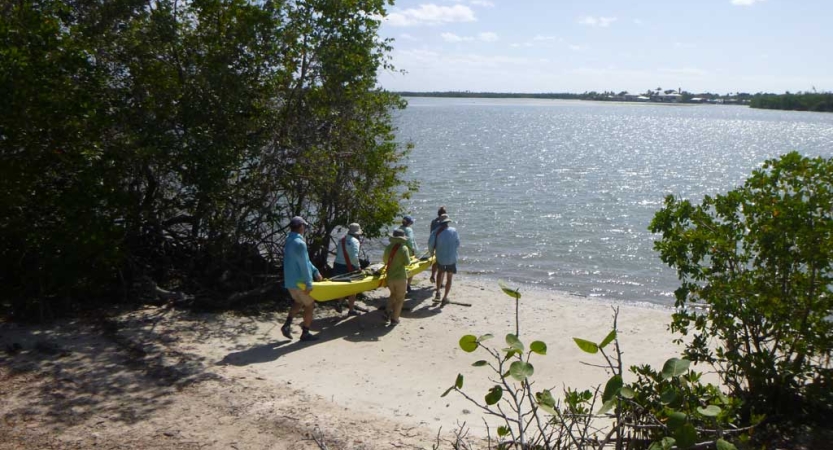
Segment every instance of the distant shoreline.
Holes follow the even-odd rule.
[[[833,112],[833,93],[828,92],[816,93],[788,93],[783,94],[761,93],[752,94],[740,93],[723,95],[707,93],[695,94],[680,90],[676,91],[670,90],[661,91],[658,87],[657,91],[648,91],[642,94],[631,94],[626,91],[617,93],[592,91],[579,94],[573,93],[516,93],[449,91],[420,92],[410,91],[392,91],[396,94],[405,97],[467,98],[502,99],[542,99],[577,100],[647,104],[697,104],[742,105],[757,109],[763,109],[820,112]]]

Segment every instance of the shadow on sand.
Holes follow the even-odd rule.
[[[276,341],[260,345],[241,351],[227,354],[217,365],[228,365],[243,366],[274,361],[284,355],[315,345],[319,345],[337,339],[342,339],[352,342],[367,342],[378,341],[395,328],[386,324],[382,309],[387,301],[387,297],[368,302],[369,312],[354,317],[344,316],[326,317],[314,319],[311,328],[318,336],[318,341],[304,342],[298,340],[297,326],[293,327],[294,331],[293,339],[289,340],[282,337]],[[432,288],[414,289],[406,298],[401,316],[402,321],[429,318],[441,312],[442,308],[431,301],[433,292]],[[296,317],[293,323],[297,325],[301,318]]]

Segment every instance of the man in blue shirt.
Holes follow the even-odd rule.
[[[440,225],[431,235],[429,239],[429,251],[430,255],[436,255],[437,270],[435,301],[440,301],[440,290],[443,284],[443,278],[447,273],[447,279],[445,283],[445,289],[442,304],[444,305],[448,303],[448,296],[451,288],[453,275],[457,272],[456,266],[460,242],[457,230],[449,225],[451,221],[447,214],[440,215]]]
[[[436,218],[431,221],[430,226],[429,236],[440,226],[440,222],[444,214],[447,215],[447,211],[445,206],[441,206],[438,210]],[[432,264],[432,271],[430,279],[430,282],[433,283],[437,280],[435,278],[436,276],[437,266],[436,262]]]
[[[302,334],[299,340],[306,341],[318,340],[318,336],[311,334],[309,330],[312,320],[315,300],[309,295],[313,288],[312,281],[320,281],[322,277],[318,270],[310,261],[307,246],[303,236],[308,224],[303,218],[297,216],[290,219],[290,232],[286,240],[284,250],[284,275],[285,285],[294,301],[284,325],[280,328],[283,336],[292,339],[291,324],[293,317],[303,307],[304,311],[303,316]]]

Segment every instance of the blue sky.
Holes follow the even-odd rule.
[[[386,90],[437,91],[462,90],[500,92],[542,92],[627,91],[637,93],[656,88],[685,90],[696,93],[762,92],[833,91],[833,0],[590,0],[580,1],[546,0],[396,0],[382,26],[381,36],[393,39],[392,63],[406,74],[389,71],[380,72],[379,81]]]

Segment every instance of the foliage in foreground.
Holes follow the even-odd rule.
[[[779,159],[768,161],[740,187],[723,195],[706,196],[699,206],[685,200],[667,197],[663,208],[654,216],[650,229],[662,237],[654,244],[663,261],[676,270],[682,286],[676,291],[676,309],[670,329],[685,336],[685,356],[692,361],[713,364],[730,393],[743,401],[744,416],[765,415],[772,422],[823,423],[833,410],[831,351],[833,347],[833,297],[830,290],[833,259],[833,159],[806,158],[793,151]]]
[[[516,319],[516,333],[505,336],[506,347],[499,350],[484,345],[493,335],[465,335],[458,343],[465,352],[485,351],[490,359],[475,361],[472,366],[490,368],[493,385],[481,401],[463,391],[465,379],[461,373],[443,396],[453,391],[463,396],[478,407],[485,416],[496,417],[501,424],[489,438],[489,448],[548,449],[659,449],[707,447],[729,450],[737,448],[730,441],[744,441],[746,430],[737,429],[737,402],[725,395],[714,385],[702,383],[700,374],[689,369],[689,360],[670,358],[659,373],[649,366],[631,367],[638,379],[632,383],[624,383],[621,353],[618,341],[615,310],[613,328],[599,343],[574,337],[575,344],[586,353],[600,355],[604,361],[600,368],[611,375],[605,386],[581,390],[568,387],[562,392],[563,400],[557,400],[551,389],[533,389],[533,356],[547,355],[547,345],[541,341],[530,342],[528,351],[520,337],[519,324]],[[503,287],[504,292],[516,299],[516,318],[521,292]],[[453,444],[458,448],[468,447],[463,438]]]
[[[377,32],[388,1],[303,0],[293,1],[218,0],[100,1],[22,0],[0,5],[0,199],[0,305],[10,303],[17,317],[47,315],[100,296],[109,300],[128,295],[143,279],[199,295],[198,299],[217,301],[264,285],[264,274],[277,273],[289,216],[304,215],[313,226],[308,235],[311,253],[318,264],[326,255],[329,235],[337,226],[358,220],[372,237],[399,212],[399,200],[414,188],[402,179],[406,150],[394,141],[390,112],[405,105],[399,97],[376,88],[376,70],[388,67],[389,42],[378,40]]]

